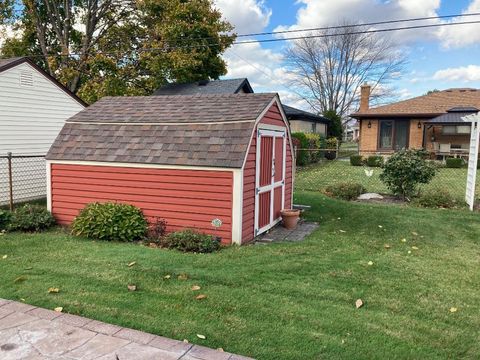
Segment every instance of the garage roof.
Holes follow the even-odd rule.
[[[242,168],[256,120],[274,99],[278,99],[276,94],[225,94],[220,95],[170,96],[132,97],[107,97],[97,102],[68,120],[46,156],[47,160],[65,160],[134,163],[144,163],[166,165]]]

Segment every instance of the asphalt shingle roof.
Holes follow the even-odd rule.
[[[245,85],[253,92],[246,78],[240,78],[238,79],[230,79],[214,80],[206,82],[196,82],[179,84],[177,83],[168,84],[156,90],[153,95],[184,95],[217,94],[233,94],[238,93]]]
[[[365,111],[355,113],[350,116],[357,118],[391,116],[433,116],[445,113],[450,109],[456,107],[475,107],[480,108],[480,89],[466,88],[457,88],[455,89],[449,89],[432,93],[398,102],[387,105],[371,108]]]
[[[480,110],[474,107],[454,107],[456,108],[449,109],[446,113],[436,117],[427,122],[438,124],[457,123],[465,123],[463,117],[476,113]]]
[[[11,64],[12,63],[19,61],[23,59],[22,57],[13,57],[15,58],[1,59],[0,60],[0,71],[3,71],[3,68]]]
[[[229,94],[224,95],[169,96],[137,97],[114,97],[104,98],[68,120],[46,156],[50,160],[66,160],[133,163],[149,163],[153,164],[241,168],[244,160],[257,118],[276,96],[276,94]]]
[[[289,120],[292,119],[301,119],[305,118],[315,122],[326,123],[326,124],[330,123],[330,120],[322,116],[318,115],[302,110],[286,105],[282,105],[284,110],[285,114]]]

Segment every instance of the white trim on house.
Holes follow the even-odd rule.
[[[232,203],[232,243],[234,244],[241,245],[242,241],[242,234],[243,224],[242,220],[243,214],[243,170],[234,170],[233,173]]]
[[[241,170],[237,168],[208,167],[200,166],[172,165],[167,165],[144,163],[134,163],[112,162],[89,161],[67,160],[47,160],[52,164],[82,165],[104,166],[115,167],[142,168],[167,169],[194,170],[219,171],[228,171]]]
[[[47,207],[48,211],[52,212],[52,201],[51,182],[51,162],[47,160],[46,163],[46,179],[47,187],[46,191],[47,199]]]

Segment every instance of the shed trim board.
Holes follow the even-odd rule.
[[[55,191],[59,188],[57,184],[52,183],[52,178],[58,177],[58,170],[53,170],[53,165],[93,166],[92,170],[83,170],[88,172],[97,171],[99,167],[120,168],[130,169],[132,175],[132,169],[182,170],[222,172],[231,174],[231,196],[229,201],[231,205],[230,216],[230,223],[224,224],[229,226],[230,242],[236,244],[241,244],[251,240],[246,238],[243,225],[244,207],[244,195],[245,167],[253,139],[263,135],[273,135],[273,139],[283,137],[282,156],[282,181],[277,181],[272,177],[273,183],[261,189],[265,191],[270,190],[272,194],[275,188],[282,187],[281,196],[281,208],[283,209],[286,203],[287,173],[287,139],[288,141],[289,151],[288,155],[291,159],[291,181],[288,173],[288,185],[291,192],[290,204],[293,204],[294,159],[293,148],[288,123],[277,95],[276,95],[256,119],[243,162],[242,168],[223,167],[178,165],[169,165],[146,163],[67,160],[47,160],[47,201],[49,210],[55,212]],[[255,214],[250,214],[254,216],[255,222],[252,227],[254,236],[266,231],[279,222],[280,218],[274,220],[274,196],[271,194],[270,214],[271,220],[268,225],[257,229],[258,219],[258,196],[257,192],[258,184],[258,169],[260,162],[257,157],[256,166],[256,183],[255,192],[251,199],[255,201],[254,210]],[[277,116],[276,121],[284,126],[269,124],[268,116],[266,123],[261,122],[271,109]],[[104,173],[102,177],[92,181],[102,188],[109,179]],[[89,198],[93,195],[83,195],[82,191],[87,194],[91,191],[79,189],[78,197]],[[74,180],[73,170],[65,169],[71,175],[64,175],[70,178],[69,182]],[[68,193],[68,184],[61,180],[62,186]],[[126,199],[139,194],[132,193],[122,197]],[[119,185],[110,185],[114,188],[126,186],[119,183]],[[272,145],[274,154],[276,145],[275,140]],[[72,207],[69,217],[74,216]],[[260,140],[256,145],[259,150]],[[161,171],[157,176],[164,176]],[[259,157],[259,151],[255,156]],[[156,195],[160,196],[171,196],[169,195]],[[123,200],[127,203],[131,200]],[[72,197],[78,196],[73,193]],[[116,171],[112,169],[109,173]],[[125,190],[117,190],[120,192]]]

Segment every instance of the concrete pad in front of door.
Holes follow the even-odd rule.
[[[74,315],[66,314],[44,309],[21,303],[0,299],[0,360],[88,360],[92,359],[103,360],[168,360],[189,359],[220,360],[249,359],[249,358],[207,348],[159,336],[100,322]]]

